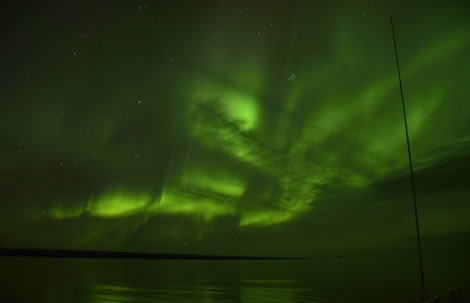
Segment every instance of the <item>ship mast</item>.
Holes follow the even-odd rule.
[[[415,182],[414,177],[412,162],[411,151],[409,139],[408,128],[406,114],[402,84],[399,62],[398,57],[397,47],[393,22],[393,18],[390,17],[391,24],[393,37],[394,46],[396,61],[399,84],[400,89],[401,99],[404,121],[407,144],[409,165],[411,181],[412,193],[413,198],[414,214],[416,230],[417,241],[419,260],[420,273],[421,287],[421,300],[424,301],[428,298],[427,293],[425,288],[424,275],[422,255],[421,242],[419,223],[418,212],[416,198]]]

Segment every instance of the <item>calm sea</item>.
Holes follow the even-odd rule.
[[[418,292],[418,283],[415,273],[397,269],[396,265],[378,261],[374,263],[359,260],[335,259],[320,261],[314,260],[170,260],[69,259],[10,257],[2,257],[0,261],[0,302],[75,302],[86,303],[109,302],[208,302],[278,302],[282,303],[303,302],[417,302]]]

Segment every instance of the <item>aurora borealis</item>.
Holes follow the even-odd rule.
[[[441,252],[440,246],[459,254],[470,251],[470,212],[469,197],[470,141],[469,68],[470,38],[469,4],[462,1],[217,1],[16,1],[1,12],[0,124],[1,158],[0,246],[78,249],[99,249],[156,252],[310,256],[319,253],[336,254],[383,252],[414,252],[414,225],[406,143],[390,21],[393,14],[403,80],[424,245],[428,252]]]

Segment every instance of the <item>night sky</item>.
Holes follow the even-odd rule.
[[[372,254],[408,254],[416,258],[415,226],[406,140],[390,18],[394,21],[408,122],[424,255],[438,254],[452,256],[470,254],[470,61],[470,6],[467,1],[219,1],[15,1],[2,7],[0,19],[0,246],[77,249],[96,249],[159,252],[293,256]]]

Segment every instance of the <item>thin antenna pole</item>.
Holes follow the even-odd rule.
[[[393,21],[392,17],[390,17],[391,24],[393,37],[395,54],[397,67],[401,98],[406,136],[408,152],[408,156],[410,172],[413,199],[414,211],[416,230],[418,249],[420,270],[421,286],[421,300],[423,301],[427,299],[427,295],[425,287],[422,255],[421,242],[419,223],[418,216],[418,211],[417,207],[415,185],[413,169],[412,162],[411,151],[409,139],[408,128],[406,114],[402,84],[401,76],[398,57],[396,41],[394,28]]]

